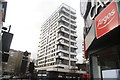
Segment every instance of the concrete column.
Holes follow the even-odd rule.
[[[2,52],[0,50],[0,78],[2,75]]]
[[[1,31],[2,31],[2,22],[0,21],[0,77],[2,76],[2,34],[1,34]],[[0,2],[0,10],[1,10],[2,7]],[[0,11],[0,12],[2,12]],[[0,16],[1,17],[1,16]]]
[[[91,62],[92,60],[91,65],[92,74],[91,72],[93,80],[101,80],[101,69],[99,64],[98,66],[98,60],[97,56],[91,56]]]
[[[0,22],[0,78],[2,75],[2,39],[1,32],[2,24]]]
[[[2,27],[2,14],[1,13],[2,9],[2,5],[1,1],[3,0],[0,0],[0,78],[2,75],[2,33],[1,35]]]

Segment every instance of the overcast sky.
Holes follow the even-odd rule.
[[[8,3],[6,17],[6,21],[4,25],[5,26],[7,26],[12,25],[11,29],[11,33],[15,34],[14,35],[13,40],[11,45],[11,49],[19,50],[23,51],[27,51],[26,50],[32,53],[31,57],[33,58],[31,59],[35,59],[36,57],[37,52],[38,48],[38,44],[40,32],[40,28],[41,26],[50,15],[63,3],[64,3],[70,6],[75,9],[77,14],[76,13],[77,19],[77,31],[78,39],[77,37],[78,54],[78,58],[80,62],[82,57],[81,55],[82,51],[82,46],[81,46],[83,35],[83,29],[84,23],[83,19],[80,14],[80,0],[6,0]]]

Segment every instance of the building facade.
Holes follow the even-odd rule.
[[[8,53],[8,57],[7,56],[3,58],[8,60],[4,60],[5,62],[2,62],[3,65],[2,65],[2,72],[3,72],[3,75],[10,75],[13,76],[20,73],[20,67],[22,62],[22,56],[23,56],[23,52],[22,51],[13,50],[12,48],[11,50],[9,51],[9,53]],[[7,58],[8,58],[8,59]]]
[[[3,75],[14,76],[18,76],[20,79],[22,76],[26,76],[25,75],[28,70],[29,65],[30,61],[30,54],[32,53],[28,53],[27,57],[25,54],[25,52],[11,49],[10,50],[8,54],[8,56],[7,56],[4,55],[3,59],[4,57],[2,64],[2,75],[5,76]]]
[[[2,32],[3,22],[5,22],[6,11],[7,3],[5,0],[0,0],[0,78],[2,75]]]
[[[84,31],[84,52],[87,59],[89,59],[90,65],[90,73],[92,80],[97,80],[95,79],[101,80],[111,79],[118,80],[120,77],[120,41],[120,36],[119,38],[120,32],[120,0],[86,0],[86,2],[82,1],[81,2],[81,13],[84,19],[85,24]]]
[[[38,48],[39,46],[39,48],[37,56],[37,68],[35,68],[39,71],[37,72],[41,71],[45,72],[44,71],[48,72],[52,71],[57,72],[70,72],[70,69],[75,68],[76,68],[75,64],[77,60],[76,55],[77,55],[76,50],[77,49],[76,42],[77,35],[76,34],[76,20],[75,22],[76,16],[76,11],[72,8],[69,6],[65,4],[62,4],[46,21],[42,26],[41,29],[40,40]],[[48,74],[43,74],[46,75]]]

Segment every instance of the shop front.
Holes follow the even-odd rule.
[[[97,0],[94,2],[90,2],[90,0],[87,1],[89,2],[86,2],[86,11],[81,11],[85,13],[82,15],[85,21],[84,34],[84,43],[85,55],[88,60],[89,58],[90,66],[90,73],[92,80],[112,80],[119,80],[120,78],[120,12],[120,1],[118,0],[104,0],[106,1]],[[94,3],[95,3],[95,5],[91,5]],[[87,9],[88,8],[90,9]]]

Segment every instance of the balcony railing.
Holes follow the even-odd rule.
[[[60,12],[67,13],[65,14],[69,14],[69,16],[73,16],[76,17],[75,14],[76,14],[75,11],[69,10],[68,9],[64,7],[65,8],[62,8]]]

